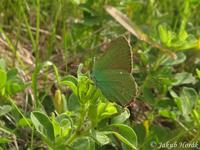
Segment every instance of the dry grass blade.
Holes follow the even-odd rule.
[[[140,40],[141,40],[166,53],[172,57],[174,59],[176,59],[176,54],[170,50],[171,49],[166,48],[158,43],[154,42],[151,38],[140,30],[138,26],[131,21],[128,17],[121,12],[115,8],[111,6],[105,6],[106,11],[118,22],[127,30],[135,36]]]

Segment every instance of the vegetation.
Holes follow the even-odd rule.
[[[1,0],[0,11],[0,150],[9,149],[41,149],[64,150],[123,150],[136,149],[140,150],[167,149],[188,149],[194,150],[200,148],[200,54],[199,26],[200,0],[175,1],[169,0],[162,1],[148,0],[121,0],[117,2],[113,0],[33,0]],[[130,48],[130,54],[127,48],[128,44]],[[107,65],[108,72],[104,73]],[[120,38],[125,37],[126,42]],[[102,80],[107,82],[97,82]]]

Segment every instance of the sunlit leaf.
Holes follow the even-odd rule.
[[[117,113],[118,112],[116,108],[113,103],[99,103],[98,106],[97,115],[98,113],[98,118],[99,120],[112,116],[112,115]]]
[[[60,81],[61,86],[62,85],[64,85],[69,86],[69,87],[73,92],[76,96],[77,94],[77,88],[78,82],[76,78],[73,76],[69,75],[65,77]]]
[[[8,138],[4,137],[0,137],[0,144],[3,144],[11,142],[12,140]],[[2,148],[2,150],[3,150],[3,149]]]
[[[192,77],[194,76],[190,73],[186,72],[180,72],[182,73],[177,73],[175,76],[175,80],[177,81],[173,83],[174,86],[186,84],[194,84],[196,81],[195,77]]]
[[[136,148],[137,146],[137,136],[133,129],[127,125],[121,124],[114,124],[110,125],[113,131],[113,134],[121,141],[129,146],[134,149],[138,149]]]
[[[6,114],[12,110],[12,107],[9,105],[2,105],[4,106],[0,106],[0,116],[2,116]]]
[[[130,117],[130,113],[128,109],[129,108],[125,108],[123,112],[122,112],[118,115],[114,117],[113,117],[111,121],[112,121],[112,124],[119,124],[123,123]]]

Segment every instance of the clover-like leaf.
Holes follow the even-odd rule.
[[[53,142],[55,139],[54,133],[54,129],[52,124],[50,120],[47,115],[44,114],[40,112],[36,111],[35,111],[31,113],[31,118],[32,122],[34,125],[37,131],[47,139],[48,139],[48,140]]]
[[[112,134],[113,134],[121,141],[129,146],[133,149],[137,149],[137,136],[133,129],[129,126],[124,124],[114,124],[110,125],[110,126],[112,130]]]

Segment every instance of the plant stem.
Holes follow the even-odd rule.
[[[82,107],[80,113],[80,119],[77,127],[74,133],[73,135],[72,133],[72,135],[67,142],[67,145],[71,145],[75,139],[79,136],[80,138],[80,136],[83,132],[80,131],[81,128],[83,123],[84,123],[85,116],[87,112],[86,108],[85,110],[85,105],[82,105]]]
[[[31,135],[31,142],[30,149],[33,150],[33,144],[34,134],[34,130],[32,130]]]
[[[31,125],[23,114],[19,109],[17,105],[15,104],[13,99],[9,96],[7,98],[9,101],[14,107],[17,111],[22,117],[26,122],[29,127],[33,130]]]

